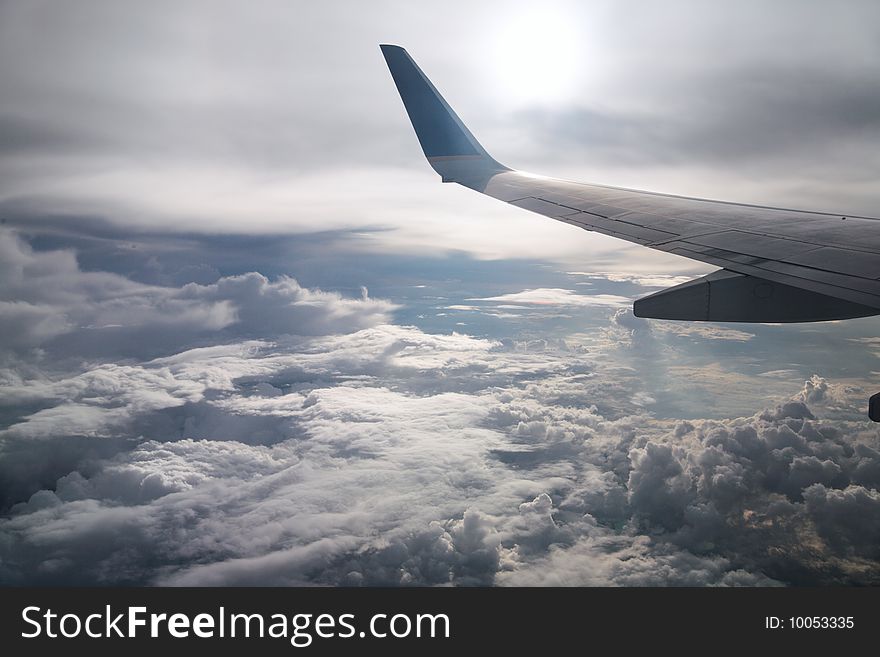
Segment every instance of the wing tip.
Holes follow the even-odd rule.
[[[381,50],[426,158],[430,164],[446,182],[480,178],[508,169],[494,160],[483,148],[413,59],[403,47],[391,44],[378,44]]]

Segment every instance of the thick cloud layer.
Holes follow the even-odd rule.
[[[20,416],[0,434],[6,517],[0,523],[0,576],[5,583],[217,585],[226,584],[470,584],[718,585],[878,582],[880,439],[860,421],[822,422],[825,408],[852,405],[846,389],[814,376],[791,398],[749,417],[726,420],[663,420],[646,413],[638,378],[624,375],[615,359],[578,347],[576,338],[564,344],[502,342],[461,335],[431,335],[412,327],[383,324],[348,333],[231,342],[124,365],[110,362],[57,378],[7,377],[3,398],[14,400]],[[309,325],[331,326],[339,298],[312,291],[315,299]],[[607,330],[637,333],[651,329],[618,313]],[[228,298],[222,281],[201,299]]]

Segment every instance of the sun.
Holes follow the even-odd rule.
[[[560,8],[545,7],[516,14],[500,26],[493,43],[492,54],[494,58],[497,81],[503,92],[514,102],[521,104],[538,104],[558,102],[575,94],[580,70],[582,66],[583,47],[579,41],[578,30],[572,15]]]

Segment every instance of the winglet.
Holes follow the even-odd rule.
[[[392,45],[380,45],[383,54],[425,155],[431,165],[442,177],[445,183],[453,181],[469,185],[475,178],[482,178],[508,169],[493,159],[480,144],[409,55],[403,47]]]

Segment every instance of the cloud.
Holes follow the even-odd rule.
[[[617,307],[631,302],[628,298],[616,295],[604,294],[589,295],[579,294],[571,290],[556,288],[536,288],[514,293],[510,293],[492,297],[467,299],[468,301],[499,302],[503,304],[526,304],[530,306],[551,306],[574,307],[605,306]]]
[[[867,489],[861,486],[848,486],[843,489],[830,489],[821,483],[815,483],[805,490],[803,494],[808,512],[815,522],[817,531],[824,539],[847,553],[872,559],[878,559],[878,541],[880,541],[880,493],[875,489]]]
[[[833,383],[814,373],[810,378],[805,381],[803,389],[797,397],[809,406],[822,406],[828,409],[836,410],[845,408],[847,404],[847,398],[855,391],[852,386],[842,383]]]
[[[629,352],[599,332],[557,339],[497,340],[382,323],[394,305],[362,294],[352,299],[255,274],[221,277],[214,283],[151,287],[112,273],[81,270],[72,251],[37,251],[7,235],[10,269],[3,292],[75,318],[80,305],[98,316],[132,317],[155,332],[163,322],[200,323],[167,310],[229,304],[231,324],[201,327],[212,339],[178,352],[167,342],[156,358],[115,357],[48,370],[39,351],[20,350],[2,373],[5,426],[1,433],[3,581],[11,583],[306,584],[665,584],[868,583],[876,579],[871,524],[858,528],[845,518],[870,511],[880,479],[880,445],[855,422],[824,425],[822,412],[849,412],[860,389],[814,376],[776,406],[737,419],[665,419],[652,415],[658,390],[613,356]],[[665,359],[667,331],[620,308],[610,318],[607,331],[627,333],[633,346]],[[581,304],[570,290],[543,288],[525,299]],[[60,351],[59,338],[49,338],[41,348]]]
[[[68,322],[66,317],[50,307],[34,304],[24,301],[0,301],[0,333],[3,337],[5,347],[10,348],[19,348],[36,346],[58,336],[68,332],[73,328]]]
[[[529,569],[512,570],[500,573],[496,581],[502,585],[527,586],[773,586],[779,583],[760,574],[733,568],[730,562],[722,558],[696,555],[687,551],[677,550],[668,544],[656,541],[647,536],[641,536],[634,539],[616,538],[598,531],[595,537],[585,536],[569,549],[551,549],[548,556],[533,563]]]
[[[396,2],[352,10],[342,23],[333,3],[312,9],[307,22],[291,4],[268,1],[257,12],[226,3],[172,7],[90,2],[49,10],[38,2],[0,5],[0,220],[21,232],[0,232],[0,581],[6,584],[686,585],[877,584],[880,438],[862,417],[865,381],[847,377],[865,362],[860,342],[827,356],[828,332],[643,321],[624,308],[641,288],[673,285],[698,265],[568,227],[436,181],[424,162],[375,44],[387,37],[389,14],[424,68],[499,160],[584,180],[739,200],[867,211],[876,206],[876,6],[866,1],[846,12],[791,3],[773,9],[747,3],[727,12],[691,3],[596,11],[572,6],[570,19],[591,49],[572,98],[554,107],[511,103],[491,72],[462,64],[482,61],[501,5],[454,6],[426,21],[401,16]],[[441,305],[452,313],[475,312],[467,335],[420,321]],[[362,284],[388,297],[414,283],[432,283],[434,299],[401,295],[400,304],[359,292]],[[356,112],[338,99],[340,89],[361,100]],[[460,45],[460,60],[442,56],[451,39]],[[520,5],[502,5],[514,21]]]
[[[648,320],[641,318],[635,316],[631,309],[626,309],[622,308],[615,311],[611,318],[611,323],[622,328],[634,332],[652,332],[652,325]]]
[[[636,274],[621,272],[598,272],[568,271],[568,275],[583,277],[591,279],[607,280],[612,282],[633,283],[641,287],[656,288],[662,288],[669,287],[687,282],[694,277],[688,276],[680,276],[664,274]]]
[[[43,406],[3,434],[3,464],[10,470],[25,462],[21,444],[106,443],[105,454],[72,449],[50,486],[38,486],[45,474],[7,489],[19,502],[1,522],[4,583],[312,584],[390,585],[449,584],[743,585],[782,583],[869,583],[877,579],[874,526],[847,520],[871,514],[880,480],[880,445],[856,423],[828,426],[800,399],[787,400],[747,418],[684,421],[656,419],[622,398],[639,396],[636,380],[621,377],[616,365],[593,361],[566,346],[545,343],[539,350],[461,335],[431,335],[409,326],[379,325],[352,333],[198,348],[124,368],[104,365],[61,381],[19,385],[11,391]],[[150,434],[131,443],[134,433],[148,425]]]
[[[81,270],[73,250],[36,251],[11,230],[0,231],[2,278],[0,282],[0,333],[5,348],[20,350],[39,346],[62,353],[75,352],[82,356],[105,355],[154,355],[175,351],[209,334],[214,340],[245,335],[316,334],[351,331],[387,320],[396,305],[364,295],[358,299],[347,299],[336,293],[305,289],[294,279],[282,276],[272,282],[257,272],[225,277],[206,285],[191,283],[178,287],[147,285],[110,272]]]
[[[669,101],[651,106],[651,110],[626,111],[602,109],[593,104],[578,108],[530,110],[522,119],[540,130],[536,138],[554,144],[588,143],[615,156],[642,162],[662,159],[667,161],[736,159],[757,162],[768,159],[792,157],[796,152],[808,153],[824,146],[832,149],[831,157],[839,158],[864,130],[876,129],[876,117],[869,108],[877,108],[878,96],[861,85],[868,70],[850,69],[848,76],[834,76],[831,69],[806,70],[779,64],[759,72],[750,80],[744,76],[751,67],[725,71],[716,81],[704,80],[705,88],[687,87],[691,98],[703,111],[679,113],[682,108]],[[827,89],[829,95],[818,98],[812,92],[812,84]],[[796,140],[797,134],[809,134],[808,140]],[[785,84],[775,83],[785,75]],[[830,138],[832,134],[839,140],[836,144]]]
[[[724,340],[738,342],[746,342],[754,338],[754,333],[717,324],[697,322],[663,322],[651,325],[659,331],[666,333],[672,337],[686,337],[710,340]]]
[[[854,2],[848,12],[784,3],[772,9],[748,3],[731,12],[684,2],[662,14],[642,5],[635,19],[627,9],[567,6],[559,13],[587,48],[566,87],[576,91],[551,107],[537,90],[523,107],[499,83],[511,62],[487,56],[486,46],[531,11],[524,3],[485,3],[477,10],[459,1],[427,22],[400,13],[394,1],[351,11],[352,21],[341,24],[333,5],[310,8],[308,22],[288,3],[264,0],[258,13],[233,4],[195,2],[183,9],[163,1],[135,9],[92,0],[45,17],[44,9],[10,1],[3,5],[0,72],[6,92],[0,116],[0,211],[8,221],[34,229],[45,220],[91,217],[128,230],[241,235],[388,230],[357,243],[361,249],[384,253],[460,249],[484,258],[534,257],[535,252],[612,272],[636,266],[648,272],[682,268],[674,258],[640,250],[637,258],[620,256],[620,243],[594,234],[572,239],[574,229],[531,216],[462,190],[441,189],[423,160],[378,49],[392,16],[404,42],[481,139],[501,161],[580,179],[761,202],[793,202],[849,212],[876,207],[876,146],[864,136],[876,134],[877,95],[871,83],[879,55],[872,30],[877,12],[872,2]],[[338,89],[365,100],[357,112],[337,101]],[[442,56],[450,37],[460,43],[459,57]],[[618,37],[621,24],[639,48]],[[466,25],[456,18],[465,10],[470,18]]]
[[[755,334],[720,324],[699,322],[653,321],[636,317],[630,308],[619,308],[611,317],[612,325],[628,332],[634,343],[643,347],[651,344],[654,339],[661,338],[667,341],[677,338],[695,338],[705,340],[723,340],[737,342],[745,342],[753,339]]]
[[[686,475],[679,459],[669,445],[649,443],[643,448],[632,450],[629,455],[631,467],[627,484],[630,504],[652,522],[667,529],[679,527],[682,523],[684,510],[691,501],[691,481]]]

